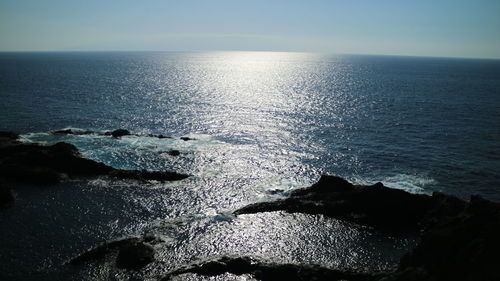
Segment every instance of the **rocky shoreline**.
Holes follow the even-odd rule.
[[[168,171],[125,170],[117,169],[99,162],[88,159],[82,157],[78,149],[72,144],[61,142],[48,146],[20,142],[18,134],[10,132],[0,132],[0,181],[6,183],[56,184],[66,180],[86,177],[107,176],[115,178],[136,180],[143,181],[153,180],[160,181],[177,181],[189,177],[189,175]],[[6,184],[0,184],[0,208],[13,201],[12,193]],[[108,134],[113,137],[120,137],[119,133],[124,133],[123,130],[116,130]],[[173,150],[172,155],[179,155]],[[54,134],[60,134],[60,132],[54,132]]]
[[[215,276],[226,273],[238,275],[249,274],[260,280],[300,280],[401,281],[482,280],[486,281],[500,280],[500,269],[498,265],[500,246],[500,204],[474,196],[468,202],[435,191],[432,195],[414,194],[386,187],[381,182],[370,186],[354,185],[341,178],[332,176],[322,176],[318,182],[307,188],[294,190],[288,198],[269,202],[254,203],[234,211],[235,216],[265,212],[282,211],[292,213],[321,214],[325,216],[366,226],[372,230],[391,235],[419,235],[420,241],[414,249],[402,257],[397,268],[393,271],[372,272],[361,269],[354,269],[346,271],[314,265],[300,265],[271,263],[248,257],[215,257],[211,260],[205,260],[176,269],[157,279],[165,281],[187,272],[205,276]],[[75,146],[62,142],[49,146],[21,143],[16,133],[0,132],[0,180],[7,183],[25,182],[39,184],[56,184],[65,180],[84,177],[107,176],[120,179],[169,181],[186,179],[189,175],[166,171],[119,170],[95,161],[83,158]],[[155,260],[155,245],[164,241],[151,235],[142,237],[132,237],[105,243],[87,251],[69,261],[67,266],[83,265],[89,262],[98,262],[104,257],[114,254],[115,266],[120,269],[139,271]],[[14,197],[8,186],[0,182],[0,210],[12,204]],[[118,138],[131,133],[125,130],[115,130],[106,135]],[[87,132],[57,131],[53,134],[73,134]]]
[[[379,183],[371,186],[359,186],[353,185],[341,178],[330,176],[323,176],[319,182],[307,188],[295,190],[288,199],[253,204],[235,211],[235,215],[274,211],[298,212],[312,214],[319,214],[368,226],[374,231],[390,232],[390,235],[405,235],[409,233],[420,235],[420,241],[414,249],[402,257],[396,270],[383,272],[360,269],[341,270],[315,265],[282,264],[272,263],[245,256],[241,257],[226,256],[205,260],[181,267],[163,276],[159,280],[163,281],[170,280],[181,274],[191,273],[204,276],[216,276],[227,273],[236,275],[249,274],[260,280],[316,280],[391,281],[492,280],[499,280],[500,270],[497,265],[498,259],[497,254],[500,250],[500,204],[486,200],[474,195],[469,202],[439,193],[428,195],[411,194],[404,191],[388,188]],[[116,266],[120,268],[119,256],[121,252],[136,251],[127,268],[133,270],[138,270],[147,264],[144,260],[153,261],[154,255],[151,245],[162,242],[157,239],[148,236],[140,238],[123,239],[101,245],[71,260],[69,264],[79,264],[100,259],[105,255],[116,254]]]

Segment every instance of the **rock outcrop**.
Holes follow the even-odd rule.
[[[0,210],[4,208],[11,202],[14,200],[14,196],[13,196],[12,192],[8,186],[3,184],[4,183],[0,183]]]
[[[110,135],[116,138],[123,136],[131,135],[131,134],[128,130],[124,129],[118,129],[113,131],[107,132],[106,131],[105,135]]]
[[[150,245],[141,241],[136,243],[132,243],[121,248],[118,253],[116,260],[116,267],[124,269],[138,270],[142,268],[153,261],[155,252],[154,248]]]
[[[89,250],[67,262],[69,264],[74,265],[78,265],[90,262],[95,262],[105,258],[107,255],[116,255],[116,266],[123,269],[138,270],[142,268],[153,261],[154,261],[155,251],[152,245],[164,242],[158,237],[148,235],[140,238],[134,237],[107,242]]]
[[[293,191],[290,197],[285,199],[271,202],[263,202],[250,205],[235,211],[236,215],[280,210],[292,213],[322,214],[327,216],[368,226],[384,231],[397,232],[417,232],[436,220],[456,215],[464,209],[466,203],[456,198],[439,193],[435,193],[431,196],[419,194],[411,194],[402,190],[393,189],[386,187],[381,183],[368,186],[361,186],[353,185],[342,178],[331,176],[322,176],[317,183],[308,188]]]
[[[264,281],[285,280],[295,281],[296,280],[309,280],[314,281],[325,280],[334,281],[338,280],[361,281],[370,281],[379,279],[384,273],[372,272],[361,272],[336,270],[323,267],[316,265],[304,265],[265,263],[258,260],[247,257],[224,257],[214,260],[206,261],[188,266],[172,272],[163,277],[160,281],[168,281],[175,276],[186,273],[193,273],[204,276],[215,276],[226,273],[230,273],[236,275],[249,274],[253,275],[256,279]]]
[[[272,202],[256,203],[235,211],[235,215],[278,210],[314,214],[322,214],[335,218],[370,226],[376,230],[389,231],[399,233],[409,231],[421,233],[421,240],[414,250],[403,257],[397,270],[383,274],[380,278],[369,280],[392,281],[438,281],[447,280],[470,281],[478,280],[489,281],[500,280],[500,267],[498,267],[498,256],[500,246],[500,204],[488,201],[474,195],[469,202],[439,193],[433,193],[432,196],[411,194],[404,191],[387,188],[380,183],[370,186],[356,186],[338,177],[322,176],[319,182],[307,188],[294,191],[289,198]],[[343,278],[350,281],[355,279]]]
[[[463,211],[454,217],[438,221],[424,232],[421,240],[414,250],[407,254],[401,259],[398,271],[382,280],[384,281],[423,280],[455,280],[472,281],[476,280],[489,281],[500,280],[499,254],[500,250],[500,204],[488,201],[474,195]]]
[[[117,138],[123,136],[131,135],[132,136],[137,136],[141,137],[144,136],[162,139],[168,138],[172,138],[171,136],[167,136],[162,134],[143,134],[131,133],[129,130],[125,129],[117,129],[112,131],[102,132],[86,130],[76,129],[64,129],[60,130],[52,131],[51,134],[56,135],[86,135],[90,134],[101,135],[111,136]]]
[[[0,133],[0,177],[8,181],[33,183],[42,184],[55,184],[67,178],[106,175],[124,179],[147,180],[170,181],[186,179],[188,175],[165,171],[152,171],[126,170],[116,169],[99,162],[83,158],[76,147],[71,144],[60,142],[50,146],[45,146],[34,144],[27,144],[18,142],[16,134]]]

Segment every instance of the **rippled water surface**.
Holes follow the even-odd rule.
[[[24,141],[50,144],[63,141],[75,144],[84,156],[119,168],[158,170],[168,169],[193,175],[190,179],[174,183],[138,183],[97,178],[48,187],[16,186],[17,202],[0,216],[0,228],[9,230],[0,232],[0,260],[11,278],[33,275],[52,278],[129,279],[128,275],[102,263],[76,270],[60,265],[67,259],[107,239],[152,232],[162,236],[167,241],[158,247],[158,260],[138,276],[152,279],[191,261],[223,255],[254,255],[264,260],[291,263],[313,263],[342,268],[387,268],[395,265],[399,257],[414,243],[412,239],[386,237],[363,228],[319,216],[271,213],[233,217],[230,212],[249,203],[285,197],[291,189],[311,185],[322,174],[340,175],[356,183],[366,184],[381,181],[391,187],[422,193],[439,191],[465,198],[475,193],[496,201],[500,199],[500,61],[484,60],[367,56],[332,56],[298,53],[223,52],[215,53],[0,53],[0,129],[20,132]],[[99,133],[117,128],[126,128],[141,135],[115,139]],[[94,134],[58,136],[48,133],[61,128],[92,130]],[[149,133],[171,135],[171,140],[148,137]],[[180,150],[180,157],[168,155],[170,149]],[[188,136],[196,140],[182,141],[179,136]],[[23,270],[11,271],[15,265]]]

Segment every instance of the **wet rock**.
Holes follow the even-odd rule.
[[[8,186],[4,184],[0,183],[0,210],[5,207],[14,200],[14,197],[12,192]]]
[[[146,136],[151,137],[158,138],[160,139],[171,138],[173,137],[163,135],[161,134],[157,135],[153,134],[149,134]]]
[[[14,138],[18,135],[3,133],[4,137],[0,137],[0,178],[10,181],[45,184],[55,184],[67,178],[88,176],[110,175],[118,178],[144,180],[172,181],[186,179],[188,175],[165,171],[149,171],[123,170],[115,169],[102,163],[88,159],[82,158],[78,150],[74,145],[62,142],[57,143],[51,146],[45,146],[34,144],[26,144],[17,142]]]
[[[290,197],[282,200],[252,204],[235,211],[235,215],[273,211],[286,211],[292,213],[298,212],[312,214],[321,214],[331,217],[360,224],[374,227],[380,230],[395,232],[417,232],[436,220],[455,215],[464,209],[466,203],[456,198],[437,193],[432,196],[417,194],[411,194],[404,191],[385,187],[381,182],[370,186],[356,186],[339,177],[329,176],[322,176],[318,182],[310,187],[293,191]]]
[[[118,129],[113,131],[107,132],[106,131],[105,135],[110,135],[116,138],[123,136],[131,135],[131,134],[128,130],[124,129]]]
[[[89,250],[74,258],[67,262],[67,264],[78,265],[90,262],[95,262],[103,259],[109,255],[116,255],[116,266],[119,268],[137,270],[154,261],[155,249],[150,245],[164,242],[161,238],[151,235],[147,235],[141,238],[133,237],[107,242]]]
[[[185,137],[180,137],[181,140],[185,141],[196,140],[195,138]]]
[[[346,271],[331,269],[315,265],[300,265],[286,264],[264,263],[252,258],[246,257],[223,257],[218,259],[207,261],[189,266],[172,272],[165,276],[160,280],[166,281],[177,275],[188,273],[192,273],[205,276],[215,276],[227,273],[238,275],[246,274],[250,274],[259,280],[267,281],[276,280],[329,280],[333,281],[338,280],[364,281],[375,280],[384,275],[383,273],[375,272],[366,272]]]
[[[19,135],[15,133],[12,132],[0,131],[0,147],[14,145],[19,144],[18,137],[19,139]]]
[[[172,156],[179,156],[181,154],[179,150],[171,150],[166,153]]]
[[[120,248],[116,261],[116,267],[124,269],[138,270],[155,260],[154,259],[155,250],[151,245],[141,242],[136,243],[132,243]]]
[[[65,129],[61,130],[58,130],[51,132],[52,134],[57,135],[86,135],[94,133],[93,131],[84,130],[70,129]]]
[[[91,249],[72,259],[67,264],[77,265],[88,262],[93,262],[102,259],[107,255],[117,252],[122,248],[135,243],[140,242],[140,238],[133,237],[132,238],[128,238],[104,243],[96,247]]]
[[[412,272],[416,275],[425,277],[416,280],[461,280],[465,281],[482,280],[487,281],[500,280],[500,268],[498,264],[498,254],[500,250],[500,204],[488,201],[474,195],[464,211],[455,217],[440,221],[425,231],[420,242],[417,247],[401,259],[399,270],[385,280],[397,281],[408,280]]]

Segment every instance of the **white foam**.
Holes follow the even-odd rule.
[[[351,180],[356,184],[366,185],[370,185],[380,181],[386,186],[391,188],[404,190],[411,193],[420,194],[427,194],[432,191],[426,189],[425,187],[431,184],[435,184],[436,180],[426,176],[410,174],[398,174],[391,176],[387,176],[381,179],[371,178],[355,179]]]

